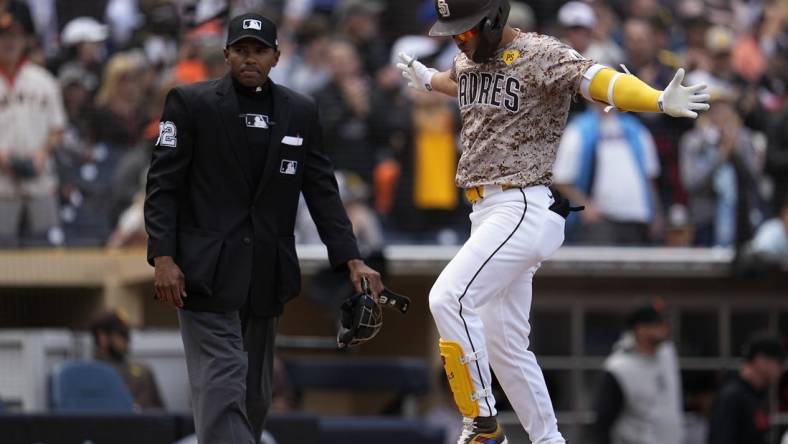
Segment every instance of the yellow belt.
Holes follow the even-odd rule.
[[[484,198],[484,186],[477,186],[464,189],[464,193],[467,199],[471,204],[475,204]],[[518,186],[510,185],[501,185],[501,190],[504,191],[515,188]]]

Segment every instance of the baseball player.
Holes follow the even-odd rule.
[[[438,72],[402,53],[399,67],[414,89],[437,91],[457,97],[463,122],[461,137],[463,151],[455,179],[473,205],[471,236],[437,279],[429,295],[430,308],[441,337],[439,349],[456,403],[465,420],[458,444],[508,442],[496,419],[495,400],[491,392],[491,365],[519,419],[534,444],[565,443],[558,429],[543,375],[529,346],[529,314],[532,297],[532,280],[542,261],[551,256],[563,242],[565,218],[550,209],[556,201],[548,188],[557,147],[573,97],[579,92],[588,100],[605,103],[620,110],[638,112],[662,112],[675,117],[697,117],[697,111],[708,109],[705,85],[682,87],[684,71],[680,69],[664,91],[654,90],[632,74],[620,72],[583,58],[577,51],[548,36],[523,32],[506,25],[509,9],[508,0],[434,0],[438,19],[430,31],[431,36],[452,36],[460,51],[449,71]]]

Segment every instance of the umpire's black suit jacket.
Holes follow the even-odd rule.
[[[175,88],[168,94],[160,126],[160,137],[155,146],[147,179],[145,221],[149,237],[148,262],[159,256],[172,256],[185,274],[187,295],[184,308],[201,311],[231,311],[241,308],[250,294],[253,313],[264,316],[281,314],[284,303],[300,291],[300,271],[294,243],[294,227],[299,193],[303,193],[322,240],[327,245],[330,261],[335,267],[360,256],[352,229],[339,197],[331,163],[323,153],[317,107],[313,101],[282,86],[272,85],[273,105],[270,142],[260,183],[253,183],[245,130],[232,80],[229,75],[221,79]]]

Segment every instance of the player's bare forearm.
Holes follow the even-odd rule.
[[[458,91],[457,83],[451,79],[449,71],[436,73],[432,78],[431,84],[433,91],[437,91],[452,97],[457,97]]]

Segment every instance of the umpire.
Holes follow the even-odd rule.
[[[270,405],[273,353],[277,322],[286,301],[300,293],[300,274],[293,233],[299,194],[303,193],[333,266],[348,266],[351,280],[359,291],[362,277],[366,277],[375,296],[383,289],[379,274],[362,262],[351,226],[338,195],[332,166],[321,147],[321,134],[315,102],[269,81],[268,74],[279,58],[276,25],[259,14],[243,14],[230,20],[224,56],[230,73],[221,79],[175,88],[168,94],[148,176],[144,218],[149,236],[148,262],[155,266],[156,298],[176,306],[185,348],[198,441],[202,443],[257,443]]]

